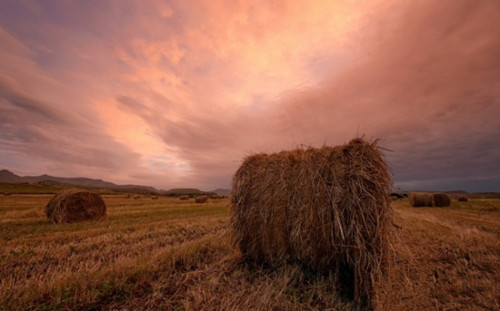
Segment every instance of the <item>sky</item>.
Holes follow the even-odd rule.
[[[500,0],[380,0],[366,1],[194,0],[190,1],[94,0],[83,1],[57,0],[1,0],[0,5],[0,166],[22,176],[48,174],[57,176],[98,178],[117,183],[149,185],[157,188],[194,187],[206,190],[230,187],[232,176],[245,157],[254,153],[273,152],[305,146],[340,145],[361,134],[368,139],[378,139],[393,175],[395,186],[402,189],[500,191]]]

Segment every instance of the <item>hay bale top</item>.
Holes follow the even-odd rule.
[[[47,217],[54,223],[69,223],[87,220],[96,220],[106,215],[106,206],[102,198],[99,194],[87,191],[76,189],[70,189],[61,192],[53,196],[47,204],[45,210]]]

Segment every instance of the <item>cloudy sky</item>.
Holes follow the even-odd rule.
[[[150,185],[164,189],[190,186],[207,190],[230,186],[231,177],[245,156],[257,152],[272,152],[304,146],[341,145],[357,135],[379,139],[393,172],[396,185],[405,189],[500,191],[500,1],[496,0],[273,1],[195,0],[191,1],[93,0],[84,1],[56,0],[1,0],[0,5],[0,166],[21,175],[47,174],[69,177],[81,176],[105,179],[113,182]]]

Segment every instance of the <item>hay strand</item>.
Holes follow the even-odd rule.
[[[87,220],[96,220],[106,215],[106,206],[102,198],[99,194],[76,189],[70,189],[61,192],[53,196],[47,204],[45,210],[47,217],[54,223],[69,223]]]
[[[358,306],[364,309],[372,309],[374,294],[373,288],[374,282],[380,275],[388,254],[392,215],[389,196],[392,184],[390,173],[376,142],[370,142],[357,138],[342,146],[302,149],[271,154],[258,154],[247,157],[234,176],[231,197],[231,226],[234,233],[235,243],[246,257],[272,265],[279,265],[291,260],[298,260],[318,269],[327,269],[342,277],[342,271],[352,271],[339,285],[352,286],[351,294]]]

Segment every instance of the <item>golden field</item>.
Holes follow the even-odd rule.
[[[160,197],[156,200],[146,197],[135,199],[120,195],[103,196],[108,208],[107,215],[103,220],[68,224],[51,224],[44,215],[44,208],[51,196],[47,195],[13,195],[0,197],[0,310],[352,310],[352,305],[337,295],[336,283],[333,276],[311,270],[298,264],[289,264],[273,269],[242,260],[241,255],[231,247],[228,229],[229,209],[227,199],[212,200],[204,204],[195,204],[193,200]],[[500,310],[500,199],[471,199],[467,202],[453,201],[451,208],[411,208],[405,198],[393,202],[394,222],[397,238],[393,244],[394,258],[385,279],[377,283],[377,310]]]

